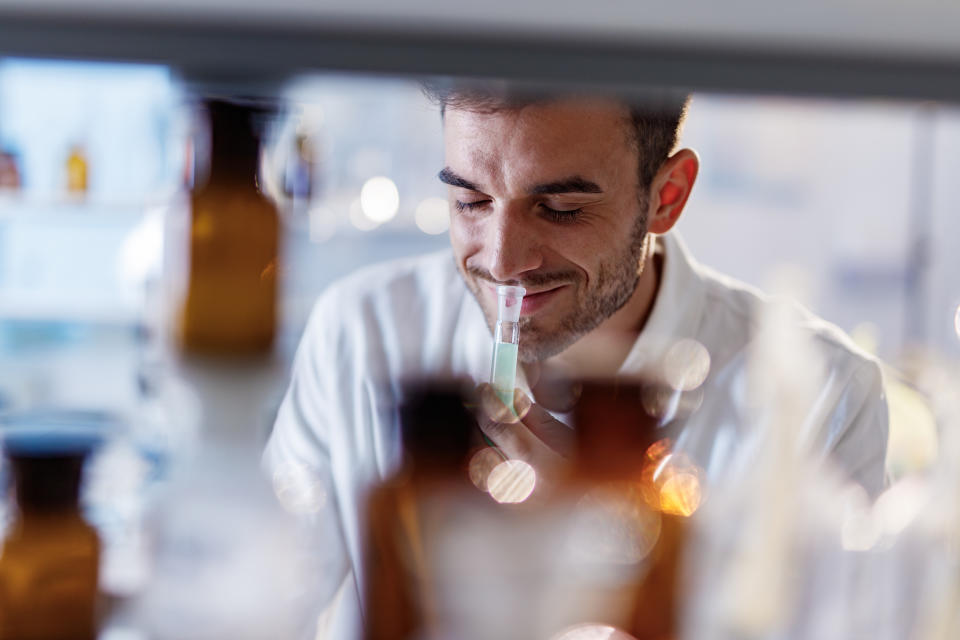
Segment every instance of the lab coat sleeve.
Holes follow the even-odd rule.
[[[835,416],[841,423],[831,430],[835,435],[829,444],[829,456],[840,466],[848,478],[860,484],[872,498],[878,496],[886,486],[885,464],[889,426],[888,409],[881,371],[876,362],[865,360],[856,367],[848,382]]]
[[[295,356],[290,384],[281,405],[263,456],[264,467],[275,483],[284,485],[277,490],[289,490],[289,477],[311,483],[313,493],[322,497],[309,513],[304,513],[326,570],[319,577],[317,611],[320,622],[318,638],[352,638],[358,636],[359,598],[345,539],[342,507],[338,498],[338,485],[332,461],[332,452],[336,446],[336,425],[343,423],[342,408],[348,390],[339,388],[341,379],[337,372],[338,351],[342,349],[341,332],[338,328],[339,316],[329,311],[336,306],[330,295],[317,302]]]

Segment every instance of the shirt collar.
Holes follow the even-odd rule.
[[[619,374],[635,374],[658,364],[668,348],[679,339],[694,337],[700,325],[705,303],[705,284],[698,271],[699,267],[676,232],[655,237],[663,252],[662,271],[653,307],[642,330],[620,368]]]

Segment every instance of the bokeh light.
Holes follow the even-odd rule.
[[[449,203],[444,199],[435,197],[431,197],[424,200],[419,203],[414,211],[415,222],[418,228],[425,233],[432,235],[438,235],[446,232],[449,227]]]
[[[568,628],[553,636],[550,640],[635,640],[634,636],[608,625],[587,623]]]
[[[313,470],[302,464],[288,463],[277,468],[273,475],[272,483],[275,494],[281,505],[289,512],[299,515],[307,515],[316,513],[322,510],[327,504],[327,492],[321,479]]]
[[[394,182],[387,177],[380,176],[368,179],[361,188],[360,202],[363,213],[370,219],[378,223],[383,223],[393,218],[399,209],[399,192]]]
[[[960,339],[960,306],[958,306],[955,315],[954,319],[955,331]]]
[[[709,373],[711,361],[708,350],[699,342],[693,339],[682,339],[676,343],[668,350],[664,359],[664,376],[667,383],[673,388],[680,391],[689,391],[697,388],[703,383]]]
[[[614,564],[630,565],[640,563],[650,554],[660,537],[662,523],[660,513],[648,504],[640,486],[635,483],[622,483],[600,487],[589,492],[577,503],[568,544],[572,556],[591,562],[599,562],[605,565]]]
[[[479,489],[484,492],[488,491],[488,478],[495,467],[504,461],[504,456],[495,449],[491,447],[485,447],[474,454],[471,458],[468,467],[468,474],[472,483]]]
[[[357,229],[361,231],[369,231],[379,227],[379,222],[372,219],[367,216],[362,207],[360,199],[356,199],[350,203],[348,218],[351,224]]]
[[[703,470],[684,453],[672,451],[672,442],[668,439],[663,439],[648,447],[641,473],[641,489],[648,504],[666,514],[689,517],[699,508],[703,500]]]
[[[500,462],[489,474],[487,478],[487,489],[492,498],[500,503],[507,504],[522,503],[531,495],[536,485],[536,473],[532,466],[525,462],[520,460],[511,459]]]
[[[686,472],[670,473],[668,466],[667,476],[660,487],[660,503],[662,511],[669,514],[689,517],[697,510],[701,501],[701,490],[699,478],[695,474]]]

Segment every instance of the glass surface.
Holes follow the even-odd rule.
[[[226,244],[236,263],[190,254],[189,236],[172,233],[168,223],[194,196],[194,236],[209,232],[204,192],[216,167],[189,93],[166,68],[7,59],[0,67],[0,412],[45,407],[98,410],[125,415],[129,424],[92,462],[82,507],[103,541],[102,590],[117,598],[135,598],[150,582],[149,514],[205,432],[229,439],[229,424],[210,425],[212,414],[244,426],[247,445],[259,449],[273,426],[298,345],[318,296],[339,279],[376,263],[448,249],[452,198],[436,175],[444,166],[443,121],[413,79],[321,74],[294,79],[280,92],[277,113],[262,122],[264,143],[246,186],[259,193],[263,226],[233,215]],[[688,456],[650,449],[642,468],[663,512],[708,523],[698,532],[688,604],[692,638],[773,637],[791,624],[799,638],[908,637],[919,629],[951,635],[958,582],[952,542],[960,529],[956,506],[960,411],[953,400],[960,347],[960,267],[957,170],[960,166],[960,110],[949,104],[694,93],[680,144],[698,151],[701,169],[677,230],[697,262],[755,288],[785,290],[834,328],[836,340],[877,358],[890,417],[885,466],[890,483],[879,498],[835,485],[831,475],[778,458],[781,441],[752,442],[763,464],[722,465],[735,479],[705,470],[693,437]],[[752,355],[727,353],[722,340],[707,345],[687,335],[663,348],[664,360],[643,372],[643,408],[665,431],[706,412],[738,434],[734,419],[718,410],[709,388],[714,379],[731,376],[731,396],[811,403],[801,366],[808,354],[777,349],[793,340],[758,318],[751,338],[767,346],[768,379],[737,378],[731,371]],[[221,268],[226,277],[194,280],[194,293],[209,310],[262,327],[263,345],[275,343],[271,373],[241,385],[237,370],[219,370],[215,392],[177,368],[171,321],[178,277],[215,274]],[[347,551],[359,532],[342,527],[335,510],[365,508],[315,468],[296,459],[271,481],[284,509],[323,527],[324,594],[343,594]],[[504,460],[499,448],[479,448],[468,489],[506,509],[532,508],[550,473]],[[226,308],[217,299],[240,267],[268,264],[279,254],[272,271],[257,270],[280,283],[268,303],[249,298],[250,309]],[[452,348],[441,330],[423,336],[416,310],[406,309],[384,349],[421,343],[424,368]],[[333,422],[326,426],[361,442],[368,478],[386,477],[401,456],[392,440]],[[491,372],[505,403],[539,371],[516,367],[518,347],[497,342]],[[736,418],[797,427],[795,412],[763,413],[762,402],[748,404]],[[764,569],[788,563],[799,576],[788,590]],[[490,322],[478,322],[470,339],[494,349]],[[371,415],[392,415],[391,399],[371,404]],[[490,375],[490,349],[483,353],[477,383]],[[737,594],[743,606],[714,597],[720,591]],[[8,503],[1,520],[9,528],[17,515]],[[565,420],[578,400],[574,401],[552,413]],[[179,252],[192,258],[174,268],[169,257]],[[352,363],[326,362],[340,376]],[[705,309],[707,319],[724,311],[719,302]],[[758,543],[755,526],[776,532]],[[379,369],[364,372],[372,379],[395,373]],[[509,549],[518,557],[537,545]],[[733,438],[717,456],[738,448]],[[710,490],[727,479],[726,493]]]

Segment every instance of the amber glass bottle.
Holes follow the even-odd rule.
[[[206,103],[210,124],[211,149],[208,178],[192,192],[189,240],[189,274],[180,327],[181,340],[184,352],[195,353],[251,355],[270,351],[276,325],[277,263],[279,248],[279,217],[275,206],[259,190],[257,180],[259,161],[259,141],[253,119],[264,110],[257,107],[210,99]]]
[[[66,188],[68,193],[73,196],[81,196],[85,195],[88,189],[88,175],[89,169],[87,155],[83,146],[77,144],[72,146],[66,160]]]
[[[422,500],[438,491],[458,493],[469,488],[465,467],[475,422],[464,406],[464,397],[454,386],[410,386],[400,409],[400,420],[403,433],[404,459],[401,470],[371,494],[368,504],[368,535],[365,557],[365,600],[366,604],[365,637],[369,640],[391,640],[420,637],[431,625],[432,597],[426,564],[434,534],[431,527],[423,525],[420,509]]]
[[[95,530],[83,519],[79,506],[79,490],[85,451],[58,452],[7,447],[15,487],[16,509],[0,553],[0,640],[92,640],[95,636],[95,606],[97,593],[100,544]]]
[[[632,540],[631,553],[638,560],[636,578],[625,585],[627,593],[618,594],[628,603],[620,620],[603,621],[628,631],[636,640],[673,640],[678,637],[679,591],[678,577],[682,550],[687,537],[687,517],[695,510],[699,500],[701,475],[693,465],[678,463],[672,456],[666,434],[644,410],[641,387],[631,382],[585,382],[574,415],[576,427],[577,457],[571,486],[588,497],[591,491],[602,491],[611,529],[624,529]]]

